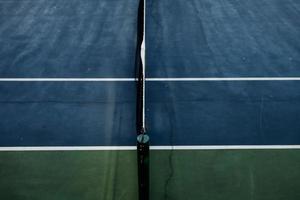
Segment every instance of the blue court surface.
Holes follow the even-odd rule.
[[[98,77],[131,77],[135,75],[134,66],[135,62],[136,32],[136,16],[138,1],[134,0],[128,0],[124,1],[116,0],[109,1],[105,0],[98,1],[94,0],[83,1],[79,0],[9,0],[0,2],[0,53],[1,57],[0,64],[0,73],[1,77]]]
[[[148,2],[146,35],[147,51],[147,69],[148,77],[249,77],[256,76],[261,77],[276,76],[300,76],[300,71],[299,65],[300,61],[300,46],[299,42],[300,32],[299,10],[300,4],[298,0],[210,0],[192,0],[184,1],[152,0]]]
[[[135,82],[29,82],[5,82],[1,84],[1,104],[0,117],[1,137],[0,144],[3,146],[39,146],[43,145],[47,146],[102,145],[135,145],[135,112],[136,98],[134,93],[135,89]]]
[[[206,77],[231,78],[248,77],[296,77],[300,75],[300,43],[299,2],[295,0],[281,1],[275,0],[213,1],[179,1],[153,0],[147,2],[146,29],[146,70],[148,78],[162,78],[163,81],[148,81],[146,88],[146,111],[147,125],[152,145],[285,145],[300,144],[299,126],[300,114],[300,81],[293,80],[287,81],[168,81],[167,78]],[[8,146],[120,146],[135,145],[135,122],[136,88],[133,80],[119,82],[115,81],[102,82],[101,78],[135,78],[136,15],[138,3],[136,0],[119,1],[40,1],[1,1],[0,36],[0,78],[100,78],[98,82],[74,82],[66,80],[62,82],[21,82],[0,82],[0,116],[1,146]]]

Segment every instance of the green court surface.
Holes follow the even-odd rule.
[[[180,200],[259,200],[300,200],[300,150],[173,150],[151,150],[151,184],[150,189],[152,200],[161,200],[165,199]],[[48,152],[0,152],[0,200],[137,200],[136,151],[50,151]]]

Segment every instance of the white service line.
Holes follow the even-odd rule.
[[[300,77],[202,77],[204,78],[198,77],[194,77],[196,78],[146,78],[145,80],[149,82],[164,82],[162,81],[171,82],[180,82],[184,81],[189,82],[198,82],[219,81],[300,81]],[[0,78],[0,82],[130,82],[137,81],[137,79],[135,78]]]
[[[200,78],[148,78],[145,80],[150,81],[174,81],[172,82],[181,81],[300,81],[300,77],[202,77],[204,78],[198,77]]]
[[[199,145],[201,146],[150,146],[151,151],[152,150],[253,150],[258,149],[256,150],[271,149],[300,149],[300,145],[225,145],[205,146]],[[43,146],[45,147],[40,146],[37,146],[33,147],[0,147],[0,152],[7,151],[43,151],[89,151],[122,150],[136,150],[136,146]]]
[[[0,147],[0,152],[3,151],[93,151],[112,150],[136,150],[136,146],[30,146],[26,147]]]
[[[154,146],[150,147],[150,149],[155,150],[230,150],[249,149],[300,149],[300,145],[199,145],[196,145],[192,146]]]
[[[0,82],[125,82],[136,81],[136,79],[134,78],[0,78]]]

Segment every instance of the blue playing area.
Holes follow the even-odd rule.
[[[47,146],[106,145],[135,145],[135,104],[136,99],[135,94],[135,82],[13,82],[1,83],[0,95],[2,107],[0,113],[1,140],[0,141],[1,146],[39,146],[43,145]]]
[[[300,81],[169,81],[166,78],[207,77],[231,78],[240,77],[295,77],[300,75],[300,35],[299,12],[300,6],[298,0],[280,1],[276,0],[260,1],[256,0],[248,1],[179,1],[153,0],[147,2],[146,29],[146,72],[148,78],[161,78],[166,80],[161,82],[149,81],[146,87],[146,121],[152,145],[281,145],[300,144],[299,126],[300,112]],[[0,78],[135,78],[136,17],[138,2],[134,0],[122,1],[91,1],[87,3],[79,0],[65,1],[1,1],[0,36]],[[134,81],[82,82],[65,81],[61,82],[0,82],[0,116],[1,146],[85,146],[89,145],[120,146],[135,145],[135,123],[136,87]]]
[[[148,82],[148,121],[149,131],[152,136],[152,142],[156,145],[169,145],[173,144],[178,145],[277,145],[300,144],[300,125],[298,122],[300,118],[300,82],[294,81],[215,81],[204,82],[197,81],[173,82]]]
[[[0,2],[0,77],[48,77],[132,77],[135,75],[136,27],[136,17],[138,1],[134,0],[128,0],[124,1],[116,0],[109,1],[105,0],[98,1],[94,0],[85,1],[79,0],[9,0]]]
[[[186,1],[150,0],[148,2],[146,34],[147,54],[147,77],[239,77],[300,76],[300,70],[299,65],[300,61],[300,24],[299,15],[300,2],[297,0],[255,0],[192,0]]]

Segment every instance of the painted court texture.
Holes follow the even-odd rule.
[[[154,200],[170,199],[175,200],[296,200],[300,198],[300,0],[146,0],[146,126],[151,139],[150,172],[150,197]],[[136,71],[135,67],[138,0],[2,0],[0,4],[0,200],[115,200],[137,200],[137,193],[136,132]]]

